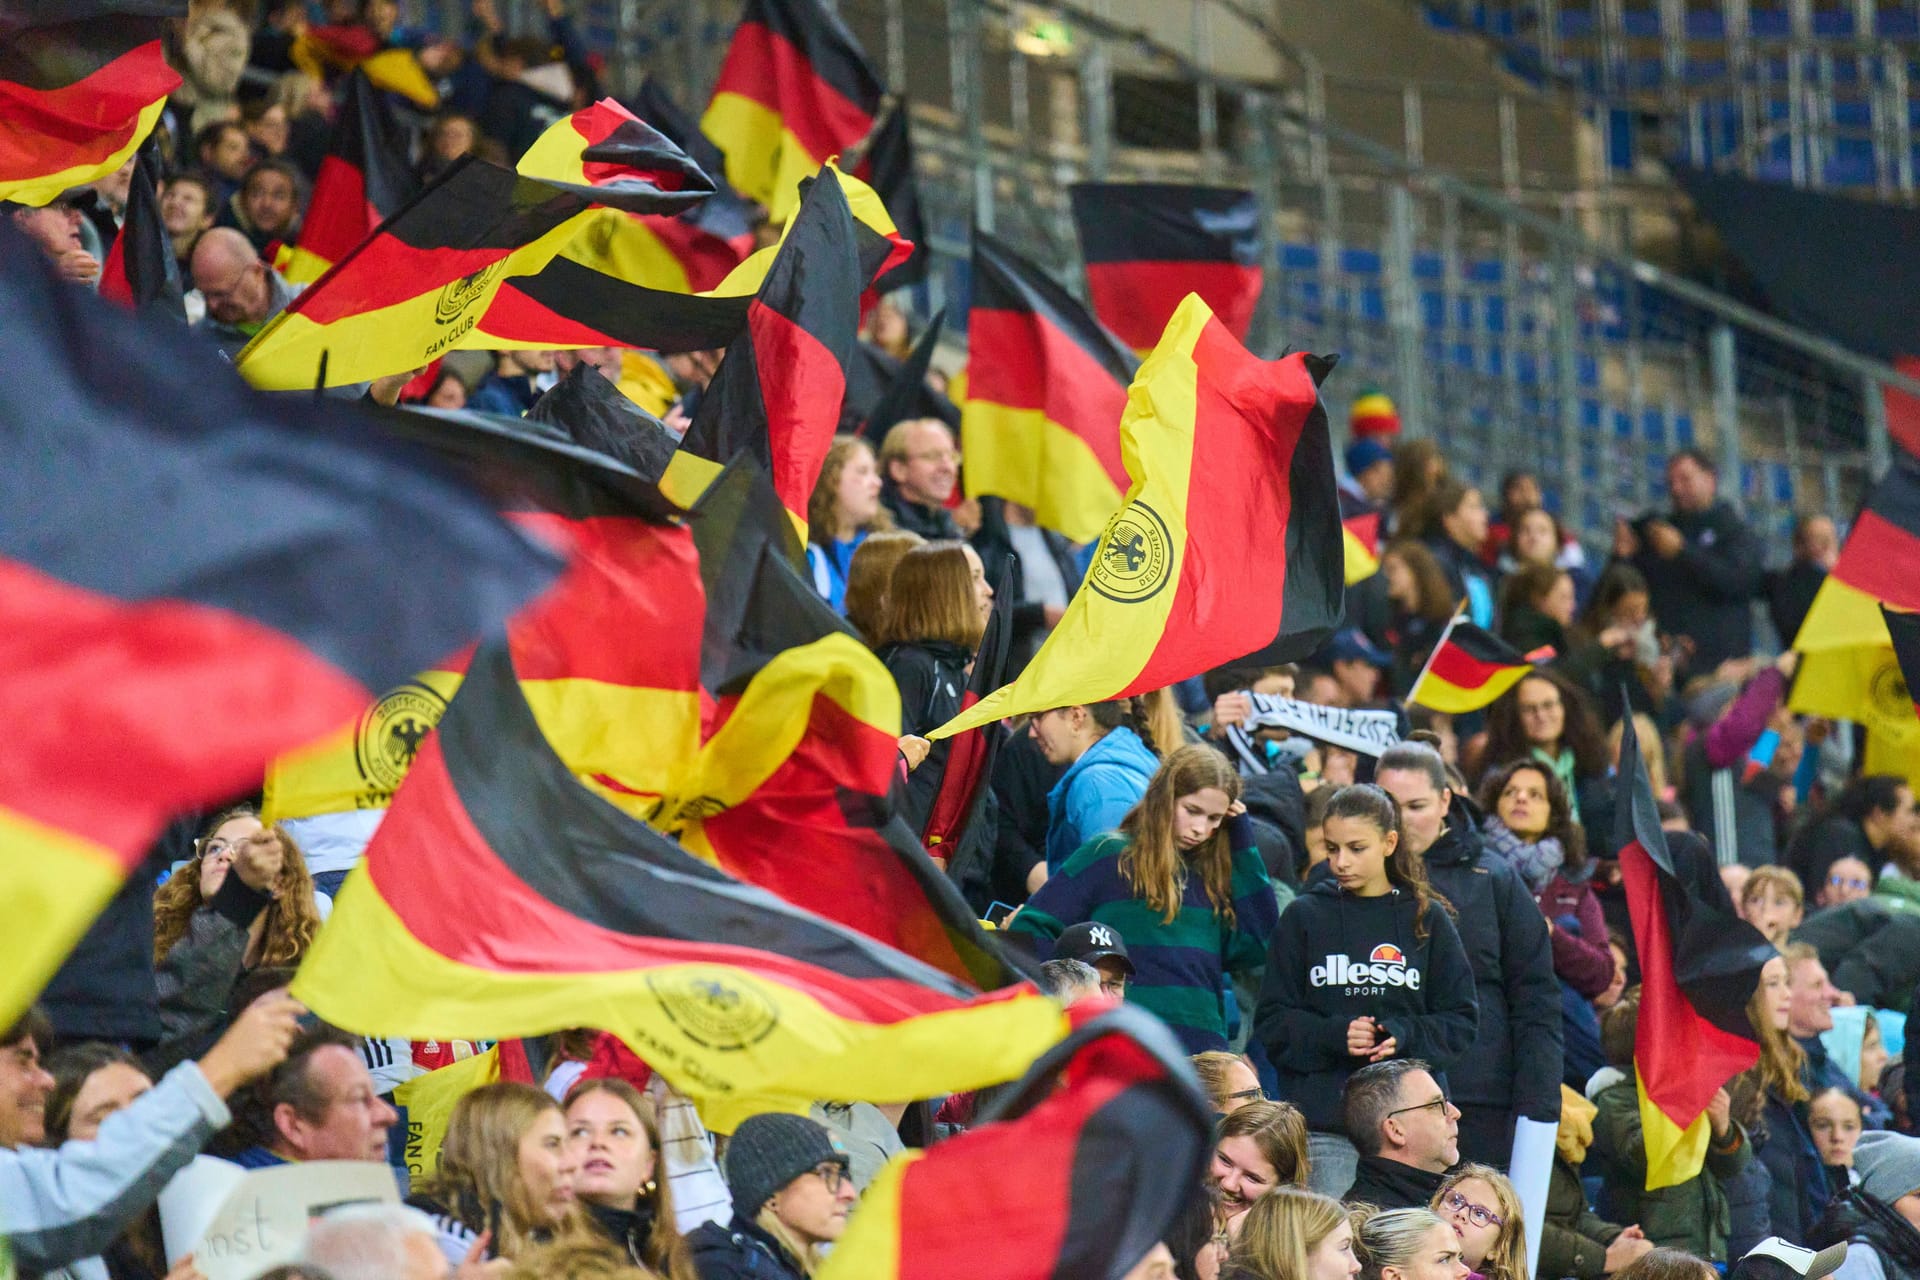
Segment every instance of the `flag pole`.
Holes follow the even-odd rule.
[[[1430,651],[1421,669],[1402,703],[1402,710],[1407,711],[1414,705],[1413,698],[1431,667],[1435,658],[1447,641],[1453,630],[1464,614],[1466,602],[1464,598],[1456,604],[1456,610],[1450,619],[1441,636]]]

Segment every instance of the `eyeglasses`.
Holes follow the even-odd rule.
[[[1830,887],[1844,889],[1866,891],[1871,889],[1871,883],[1863,878],[1834,875],[1828,877],[1827,883]]]
[[[1445,1195],[1443,1203],[1447,1210],[1454,1213],[1465,1213],[1470,1222],[1479,1227],[1503,1227],[1504,1221],[1501,1217],[1482,1206],[1469,1201],[1456,1190]]]
[[[1450,1105],[1449,1100],[1444,1094],[1427,1102],[1394,1110],[1387,1113],[1389,1118],[1402,1114],[1426,1110],[1433,1110],[1443,1115]]]
[[[1127,987],[1127,981],[1125,977],[1103,978],[1098,985],[1102,994],[1117,997],[1124,997]]]
[[[850,1178],[849,1170],[839,1163],[829,1161],[816,1166],[812,1171],[821,1178],[829,1194],[837,1194]]]
[[[944,463],[961,464],[961,454],[954,450],[939,450],[904,454],[905,459],[911,462]]]
[[[244,837],[239,839],[230,841],[214,839],[207,840],[200,845],[200,852],[203,860],[224,856],[236,856],[248,844],[251,837]]]
[[[1225,1097],[1230,1101],[1266,1100],[1263,1089],[1256,1087],[1249,1089],[1230,1093]]]

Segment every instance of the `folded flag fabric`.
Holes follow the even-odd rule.
[[[942,398],[927,384],[927,377],[944,323],[946,312],[943,307],[932,318],[904,361],[900,362],[875,401],[864,412],[858,425],[858,434],[875,443],[882,441],[890,428],[899,422],[918,418],[943,417]],[[849,370],[849,396],[859,368],[870,363],[864,360],[865,352],[857,352]],[[944,409],[952,410],[949,402]]]
[[[997,239],[976,229],[973,240],[968,373],[961,428],[966,494],[999,496],[1034,509],[1036,522],[1080,543],[1094,540],[1120,506],[1129,481],[1119,427],[1128,403],[1127,387],[1140,365],[1129,349],[1044,272]]]
[[[857,173],[874,188],[905,239],[918,245],[926,241],[926,227],[920,205],[909,125],[909,103],[905,97],[890,97],[872,131]],[[928,254],[916,251],[906,260],[890,267],[873,284],[874,291],[885,294],[926,279]]]
[[[336,91],[340,104],[295,246],[284,248],[274,264],[284,277],[296,283],[311,283],[373,233],[380,223],[416,196],[419,186],[408,158],[408,141],[385,99],[362,70],[355,69]]]
[[[1497,636],[1457,615],[1449,624],[1407,696],[1407,702],[1451,714],[1463,714],[1491,704],[1533,670],[1534,656],[1521,654]]]
[[[1905,611],[1920,611],[1920,577],[1909,570],[1920,554],[1920,459],[1898,450],[1890,469],[1871,491],[1831,571],[1833,577],[1880,602]]]
[[[1646,1155],[1646,1189],[1682,1184],[1701,1173],[1710,1135],[1706,1110],[1716,1090],[1758,1061],[1761,1050],[1745,1011],[1765,964],[1778,954],[1756,928],[1717,909],[1698,897],[1675,872],[1630,716],[1623,723],[1614,842],[1625,887],[1642,979],[1633,1060]]]
[[[970,823],[977,817],[986,796],[981,784],[991,776],[993,764],[1004,735],[991,725],[965,731],[933,749],[917,771],[938,768],[938,783],[922,829],[922,838],[929,849],[943,857],[951,857]],[[1008,565],[994,584],[994,602],[962,694],[963,709],[993,692],[1006,682],[1013,628],[1011,613],[1018,603],[1011,582],[1012,565]]]
[[[1920,683],[1920,615],[1888,609],[1883,605],[1882,611],[1891,638],[1909,705],[1920,711],[1920,706],[1915,703],[1912,690]]]
[[[1154,1016],[1124,1004],[1090,1001],[1069,1010],[1074,1026],[1066,1039],[1035,1064],[1002,1105],[975,1127],[932,1148],[898,1156],[881,1170],[820,1273],[821,1280],[1053,1280],[1124,1277],[1166,1235],[1200,1176],[1210,1149],[1213,1115],[1176,1040]]]
[[[375,88],[402,96],[424,111],[431,111],[439,105],[439,94],[412,49],[384,45],[367,27],[355,24],[311,26],[296,37],[288,53],[296,68],[326,82],[342,71],[360,70]]]
[[[595,203],[640,214],[671,213],[690,208],[711,196],[716,189],[714,180],[667,136],[640,119],[614,99],[607,98],[575,112],[547,129],[521,157],[515,167],[521,173],[548,181],[587,196]]]
[[[1076,183],[1070,188],[1071,206],[1086,268],[1090,300],[1098,319],[1136,351],[1150,350],[1186,293],[1197,293],[1236,338],[1245,341],[1262,288],[1258,202],[1250,190],[1162,183]]]
[[[163,42],[168,21],[186,16],[186,0],[17,0],[0,9],[0,121],[0,200],[41,207],[68,189],[89,183],[117,171],[150,134],[170,94],[182,81],[166,61]]]
[[[561,429],[577,444],[616,459],[650,482],[658,482],[679,442],[660,419],[640,408],[595,368],[582,362],[536,400],[525,416],[529,420]]]
[[[251,394],[182,326],[150,322],[58,282],[35,245],[0,227],[0,364],[34,374],[0,383],[0,434],[11,462],[0,476],[0,708],[12,730],[0,778],[0,1024],[14,1021],[171,816],[251,791],[269,759],[352,716],[368,696],[495,625],[553,578],[556,559],[502,521],[487,498],[392,443],[354,405],[301,399],[269,403]]]
[[[1132,486],[1102,533],[1087,574],[1062,620],[1018,679],[967,709],[929,736],[944,737],[1006,716],[1123,697],[1158,689],[1219,666],[1289,661],[1306,655],[1338,626],[1343,606],[1341,539],[1330,440],[1318,388],[1332,361],[1296,354],[1271,363],[1250,355],[1197,296],[1189,295],[1133,381],[1119,432]]]
[[[158,155],[151,141],[142,147],[131,175],[123,223],[103,265],[98,290],[103,297],[136,309],[151,309],[184,323],[186,319],[181,275],[170,238],[161,219],[156,185],[159,172]]]
[[[506,647],[495,641],[479,647],[465,681],[418,760],[295,979],[294,994],[327,1020],[364,1035],[528,1037],[584,1024],[615,1033],[700,1106],[709,1126],[724,1132],[758,1109],[804,1110],[817,1098],[887,1101],[977,1087],[1014,1077],[1066,1032],[1063,1011],[1028,986],[982,995],[930,966],[729,877],[583,788],[547,745],[523,697]]]
[[[1381,516],[1377,511],[1343,519],[1344,578],[1349,586],[1369,578],[1379,571],[1379,535]]]
[[[727,178],[736,190],[766,207],[775,224],[785,223],[797,207],[797,184],[839,153],[849,150],[873,131],[883,92],[879,77],[840,17],[821,0],[749,0],[733,35],[711,99],[699,125],[725,155]]]

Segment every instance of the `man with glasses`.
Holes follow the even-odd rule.
[[[1098,972],[1100,993],[1116,1000],[1124,1000],[1128,984],[1135,972],[1124,940],[1112,926],[1084,921],[1063,931],[1053,948],[1053,958],[1079,960]]]
[[[1343,1198],[1350,1203],[1366,1203],[1382,1209],[1425,1207],[1432,1203],[1448,1169],[1459,1162],[1458,1135],[1459,1110],[1450,1102],[1425,1062],[1417,1059],[1392,1059],[1362,1067],[1347,1080],[1343,1099],[1346,1130],[1361,1155],[1355,1181]]]
[[[215,227],[200,235],[191,254],[192,281],[206,302],[206,316],[199,327],[203,334],[220,346],[230,359],[274,316],[287,306],[299,291],[262,260],[244,234],[233,228]]]
[[[961,535],[946,504],[952,498],[959,479],[960,456],[953,434],[943,421],[929,418],[899,422],[888,431],[880,447],[879,462],[883,476],[882,501],[894,518],[897,527],[918,534],[931,541],[958,539]]]

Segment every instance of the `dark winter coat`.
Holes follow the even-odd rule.
[[[1446,1089],[1446,1073],[1473,1045],[1477,1021],[1473,975],[1451,916],[1438,901],[1427,905],[1424,938],[1416,935],[1414,898],[1398,889],[1374,898],[1356,897],[1327,876],[1319,877],[1286,909],[1273,933],[1255,1017],[1255,1032],[1277,1069],[1278,1096],[1296,1104],[1313,1131],[1344,1134],[1343,1089],[1350,1074],[1366,1063],[1347,1052],[1347,1031],[1353,1018],[1373,1016],[1397,1043],[1398,1057],[1425,1059]],[[1557,1060],[1555,1075],[1547,1084],[1558,1096]],[[1557,1040],[1558,1006],[1553,1019]]]
[[[1773,1233],[1792,1241],[1802,1241],[1825,1210],[1831,1194],[1824,1166],[1813,1143],[1804,1112],[1804,1104],[1790,1104],[1769,1093],[1762,1113],[1761,1126],[1755,1136],[1755,1154],[1770,1173],[1769,1217]]]
[[[1653,616],[1662,631],[1691,638],[1695,647],[1688,668],[1693,673],[1710,672],[1726,659],[1748,655],[1753,649],[1751,600],[1762,579],[1763,559],[1759,543],[1730,504],[1718,500],[1703,512],[1689,513],[1674,511],[1661,517],[1681,533],[1685,545],[1673,559],[1662,559],[1641,536],[1643,545],[1632,561],[1648,582]]]
[[[191,914],[187,931],[156,967],[156,980],[163,1042],[146,1060],[156,1075],[180,1062],[203,1055],[228,1024],[230,995],[243,973],[251,923],[270,903],[270,897],[245,885],[238,874],[230,872],[213,898]]]
[[[1556,1153],[1551,1171],[1536,1274],[1542,1277],[1572,1277],[1576,1280],[1598,1280],[1605,1272],[1605,1255],[1608,1246],[1623,1232],[1623,1226],[1604,1220],[1588,1206],[1579,1171]]]
[[[781,1244],[755,1224],[736,1213],[729,1224],[705,1223],[686,1237],[691,1262],[700,1280],[804,1280],[804,1274],[797,1260]]]
[[[960,533],[949,510],[943,507],[926,506],[907,499],[890,481],[885,481],[882,490],[882,501],[893,518],[896,527],[919,535],[929,541],[959,540]]]
[[[1748,1166],[1753,1154],[1747,1134],[1735,1123],[1725,1143],[1710,1143],[1701,1174],[1681,1183],[1651,1191],[1645,1189],[1647,1161],[1636,1086],[1631,1074],[1612,1069],[1596,1077],[1590,1100],[1597,1105],[1593,1149],[1608,1167],[1609,1206],[1614,1215],[1636,1222],[1655,1246],[1677,1248],[1715,1262],[1727,1261],[1731,1219],[1723,1181]]]
[[[1539,909],[1518,873],[1503,863],[1483,857],[1477,810],[1463,797],[1456,797],[1444,832],[1425,855],[1430,881],[1455,909],[1454,922],[1471,968],[1479,1010],[1473,1050],[1449,1068],[1450,1096],[1460,1105],[1510,1109],[1512,1114],[1549,1124],[1559,1120],[1562,1043],[1561,995],[1554,971],[1548,931]]]
[[[1435,1173],[1380,1156],[1362,1156],[1358,1164],[1354,1183],[1340,1199],[1352,1204],[1367,1204],[1383,1210],[1429,1207],[1446,1177],[1444,1172]]]
[[[1805,1243],[1817,1249],[1844,1242],[1848,1247],[1846,1258],[1836,1276],[1840,1280],[1920,1280],[1920,1234],[1889,1204],[1857,1187],[1836,1196],[1811,1231]]]
[[[968,679],[965,666],[973,660],[973,653],[950,643],[936,641],[892,644],[877,653],[900,689],[902,733],[923,736],[959,713]],[[945,772],[952,740],[935,741],[926,759],[907,776],[906,817],[917,835],[923,828]]]

